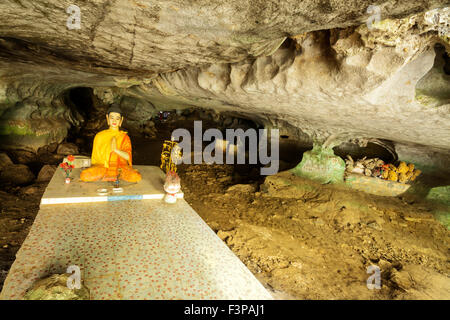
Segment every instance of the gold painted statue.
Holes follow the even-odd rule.
[[[80,177],[81,181],[115,181],[120,173],[120,179],[130,182],[137,182],[141,180],[141,176],[139,172],[132,168],[132,148],[130,139],[126,132],[119,130],[123,120],[122,112],[117,105],[113,105],[108,109],[106,117],[109,129],[97,133],[94,139],[93,148],[91,159],[91,167],[82,171]]]
[[[177,171],[176,163],[181,160],[182,156],[181,148],[177,145],[178,143],[172,140],[165,140],[163,146],[163,150],[161,154],[161,163],[160,168],[166,173],[168,173],[172,171],[175,172]]]

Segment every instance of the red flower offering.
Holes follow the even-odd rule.
[[[73,155],[69,155],[68,157],[67,155],[67,161],[60,164],[60,168],[65,172],[66,176],[66,180],[69,179],[69,176],[71,172],[74,167],[73,161],[75,160],[74,156]]]

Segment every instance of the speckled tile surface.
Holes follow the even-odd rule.
[[[38,278],[45,277],[53,273],[64,273],[69,265],[76,265],[80,267],[84,283],[90,290],[92,299],[271,299],[271,296],[244,265],[184,200],[180,199],[176,204],[167,204],[160,200],[118,201],[97,203],[59,204],[42,206],[27,238],[18,252],[16,260],[12,266],[0,295],[0,299],[21,299],[26,291]]]
[[[78,168],[74,169],[70,176],[72,180],[69,184],[65,184],[65,175],[63,171],[59,169],[56,171],[48,185],[41,200],[41,205],[76,203],[86,203],[112,201],[119,201],[125,199],[135,200],[142,199],[162,199],[166,193],[163,190],[163,185],[165,181],[165,174],[158,166],[132,166],[142,174],[142,180],[138,183],[132,183],[121,181],[120,185],[124,192],[116,193],[113,192],[113,183],[100,181],[94,182],[84,182],[79,179],[82,169]],[[99,195],[97,190],[102,188],[107,189],[107,195]]]

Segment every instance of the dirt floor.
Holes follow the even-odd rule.
[[[430,206],[426,203],[397,198],[380,197],[329,185],[320,185],[310,181],[282,174],[264,180],[256,166],[210,165],[179,165],[179,171],[186,200],[267,288],[279,299],[450,299],[450,232],[432,217]],[[46,185],[41,183],[21,188],[5,188],[0,191],[0,288],[19,248],[28,233],[39,208],[39,202]],[[156,139],[148,142],[135,140],[135,153],[136,164],[158,164],[162,140]],[[381,289],[368,290],[366,283],[369,275],[366,270],[371,264],[381,268]],[[286,187],[282,179],[287,179],[302,188]],[[153,152],[148,151],[148,145],[154,145]],[[151,161],[144,156],[153,157]]]
[[[29,231],[39,209],[40,200],[45,190],[46,183],[39,183],[23,188],[3,188],[0,192],[0,291],[3,286],[3,283],[11,266],[15,259],[15,255],[25,239]]]
[[[435,220],[425,203],[405,203],[401,199],[373,196],[354,191],[319,185],[296,177],[297,182],[310,186],[307,192],[292,192],[282,187],[253,184],[241,184],[236,186],[232,167],[219,165],[193,165],[180,170],[186,200],[258,278],[264,284],[279,298],[286,299],[450,299],[449,231]],[[367,289],[367,268],[370,264],[381,268],[382,288],[371,290]]]

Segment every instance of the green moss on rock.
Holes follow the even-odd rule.
[[[30,127],[26,126],[3,124],[5,125],[0,125],[0,135],[21,135],[19,136],[27,135],[31,135],[35,136],[36,134],[35,133]]]
[[[436,107],[441,105],[444,104],[444,101],[436,97],[430,96],[425,94],[421,94],[420,95],[419,90],[417,90],[415,98],[417,102],[418,101],[421,104],[428,107]]]
[[[433,213],[435,218],[446,227],[446,228],[450,230],[450,210],[448,211],[442,211],[438,210]]]
[[[430,189],[426,198],[426,199],[431,201],[437,204],[436,208],[433,213],[436,219],[444,225],[448,229],[450,229],[450,186],[441,186]]]
[[[428,192],[427,199],[429,200],[438,202],[448,206],[450,206],[450,186],[440,186],[442,187],[437,187],[430,189],[429,194]]]
[[[290,171],[298,176],[317,181],[324,184],[327,183],[343,183],[344,179],[345,163],[343,159],[335,155],[333,149],[329,147],[324,147],[315,143],[313,149],[304,153],[302,161],[297,166]]]
[[[55,274],[47,278],[36,281],[32,287],[26,293],[24,297],[25,300],[90,300],[90,294],[89,289],[82,285],[80,289],[69,289],[67,285],[69,274]]]

